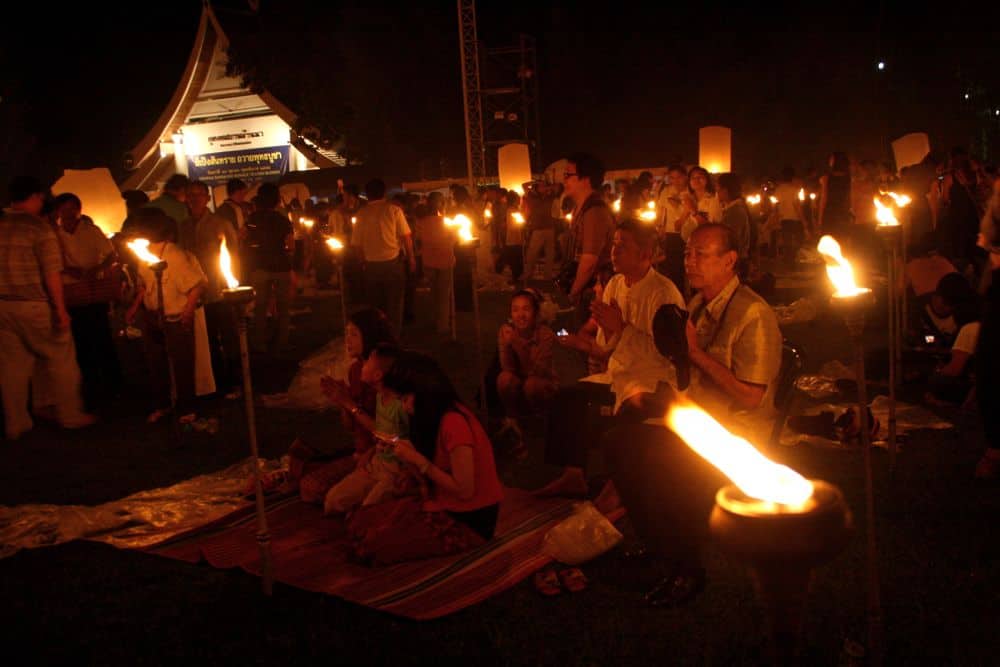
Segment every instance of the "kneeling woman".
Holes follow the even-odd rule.
[[[383,379],[384,386],[399,396],[410,418],[411,441],[401,440],[395,443],[395,456],[421,471],[428,483],[428,497],[424,499],[408,498],[361,508],[349,518],[348,529],[353,539],[355,553],[361,560],[374,564],[386,564],[453,553],[477,546],[492,538],[496,526],[502,487],[496,472],[491,443],[473,413],[461,403],[448,377],[432,358],[413,352],[402,355]]]

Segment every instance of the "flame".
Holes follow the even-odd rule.
[[[805,200],[805,193],[804,188],[800,188],[798,192],[798,198],[801,202]]]
[[[873,200],[876,210],[876,219],[879,226],[899,226],[900,224],[893,212],[892,208],[884,205],[882,202],[880,197],[874,197]]]
[[[342,250],[345,246],[341,240],[335,237],[328,237],[325,242],[331,250],[336,251]]]
[[[850,262],[843,257],[839,243],[831,236],[825,235],[820,240],[816,250],[825,256],[827,275],[836,288],[835,297],[846,297],[857,296],[870,290],[857,286]]]
[[[812,201],[814,201],[815,200],[817,196],[816,193],[810,193],[809,195],[809,199]]]
[[[770,204],[777,205],[779,201],[778,198],[773,195],[769,197]]]
[[[512,214],[512,218],[516,225],[521,225],[525,224],[525,219],[523,215],[518,211],[514,211]]]
[[[301,224],[307,229],[311,230],[316,222],[310,218],[300,218]]]
[[[760,194],[751,195],[746,197],[747,203],[751,205],[758,205],[762,202],[762,198]]]
[[[910,204],[912,200],[909,196],[905,194],[901,195],[897,193],[889,191],[890,192],[883,193],[893,199],[896,205],[897,206],[902,208]]]
[[[647,209],[655,211],[656,207],[656,205],[655,201],[651,200],[649,201],[648,201],[646,205]]]
[[[483,214],[484,214],[484,218],[488,220],[492,218],[493,216],[492,211],[490,207],[486,207],[488,208],[485,208]]]
[[[666,417],[666,425],[681,437],[695,452],[718,468],[742,491],[750,497],[769,502],[796,507],[802,506],[813,494],[813,485],[792,469],[769,460],[746,440],[730,433],[706,412],[692,404],[671,406]]]
[[[239,282],[232,273],[231,259],[225,238],[222,238],[220,246],[219,264],[221,272],[226,282],[229,289],[234,289],[239,286]]]
[[[465,215],[460,213],[453,218],[444,217],[444,224],[449,227],[456,227],[459,239],[464,242],[471,241],[475,238],[472,233],[472,221]]]
[[[147,239],[139,238],[127,243],[127,245],[140,260],[150,265],[159,263],[161,259],[155,255],[148,251],[148,247],[150,243]]]
[[[351,223],[352,225],[356,225],[357,221],[357,217],[356,216],[352,216],[351,219]]]
[[[649,222],[655,221],[657,216],[656,211],[647,209],[643,210],[639,213],[639,218],[644,221]]]
[[[573,218],[573,214],[572,213],[568,213],[564,215],[566,222],[572,222]]]
[[[615,213],[619,213],[621,210],[621,206],[622,198],[620,197],[612,203],[612,208]]]

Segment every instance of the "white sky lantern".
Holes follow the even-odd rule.
[[[532,181],[532,175],[529,150],[528,144],[522,143],[510,143],[502,146],[498,149],[498,168],[500,187],[517,192],[519,195],[523,195],[523,184]]]
[[[852,297],[868,292],[868,288],[858,287],[855,281],[853,269],[849,261],[842,255],[840,245],[832,236],[826,235],[821,238],[817,247],[818,252],[823,255],[826,262],[826,270],[829,278],[836,288],[835,297]]]
[[[235,277],[232,271],[232,263],[230,254],[228,250],[225,238],[222,238],[220,246],[219,263],[221,272],[229,289],[234,289],[239,286],[239,282]]]
[[[726,173],[731,172],[731,129],[723,126],[707,126],[699,129],[699,164],[713,174]]]
[[[916,132],[907,134],[893,141],[892,146],[897,169],[900,169],[920,163],[930,151],[929,136],[925,133]]]
[[[127,215],[127,209],[121,192],[107,168],[95,168],[83,170],[65,170],[63,175],[52,187],[53,194],[73,193],[81,199],[83,214],[90,217],[106,236],[110,236],[120,231],[123,222]]]
[[[788,507],[791,511],[801,507],[813,496],[813,484],[789,467],[770,461],[746,440],[730,433],[710,415],[694,404],[671,406],[666,417],[667,426],[686,442],[689,447],[720,470],[747,496],[766,502]]]

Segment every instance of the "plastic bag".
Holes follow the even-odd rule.
[[[615,527],[590,501],[575,504],[573,514],[550,529],[543,538],[543,553],[560,562],[570,565],[579,565],[603,554],[621,542],[624,537]]]

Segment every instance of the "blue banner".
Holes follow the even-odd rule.
[[[193,180],[199,180],[213,186],[224,184],[230,179],[237,178],[250,182],[262,180],[275,180],[288,172],[290,146],[281,146],[217,153],[211,153],[188,158],[188,176]]]

